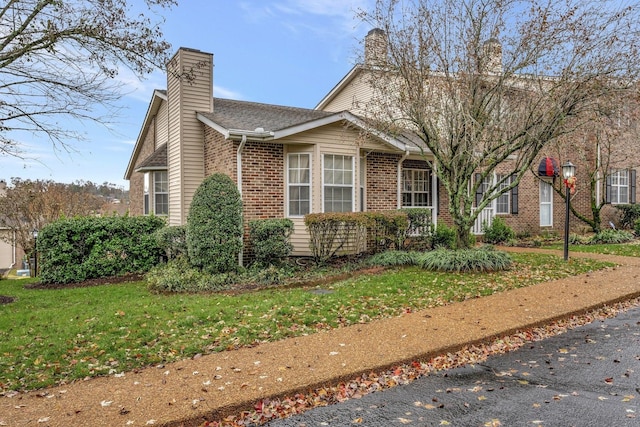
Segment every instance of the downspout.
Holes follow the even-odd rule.
[[[240,196],[242,202],[242,151],[246,143],[247,139],[246,134],[243,134],[239,146],[237,150],[237,184]],[[243,266],[243,249],[240,250],[238,262],[240,266]],[[243,226],[243,230],[241,234],[241,243],[243,247],[244,225]]]
[[[397,167],[397,209],[401,209],[402,205],[402,163],[407,159],[410,153],[409,153],[408,149],[398,162]]]
[[[12,263],[10,267],[11,270],[16,264],[17,260],[16,261],[17,256],[16,233],[14,229],[13,233],[12,246],[12,253],[13,251],[12,258]]]

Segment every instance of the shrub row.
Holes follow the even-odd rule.
[[[157,263],[161,254],[160,247],[155,239],[154,232],[164,226],[164,220],[156,216],[122,217],[113,216],[100,218],[94,217],[83,217],[59,220],[44,227],[38,235],[37,249],[39,254],[39,267],[41,281],[45,283],[66,283],[83,281],[88,279],[123,275],[127,273],[144,273]]]

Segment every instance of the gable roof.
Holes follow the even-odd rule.
[[[377,131],[366,123],[363,119],[347,111],[335,112],[327,112],[319,110],[260,103],[214,98],[214,112],[201,112],[197,114],[198,119],[206,125],[214,129],[229,139],[240,139],[245,136],[248,141],[256,141],[275,140],[333,123],[345,122],[378,138],[389,146],[393,150],[405,152],[419,150],[413,138],[405,136],[396,137]]]
[[[136,172],[167,170],[167,144],[165,143],[156,150],[148,157],[140,163],[138,167],[134,170]]]
[[[124,178],[129,179],[134,171],[133,169],[137,158],[141,149],[149,129],[152,119],[157,113],[162,103],[163,102],[167,102],[167,94],[166,90],[160,90],[156,89],[154,91],[145,116],[142,127],[136,141],[133,152],[130,158],[125,174]]]

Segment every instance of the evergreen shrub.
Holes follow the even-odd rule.
[[[171,260],[180,257],[187,257],[186,230],[186,226],[165,226],[155,232],[155,237],[158,244],[162,250],[164,250],[167,260]]]
[[[290,236],[294,228],[293,222],[289,219],[261,219],[259,220],[253,220],[249,222],[250,241],[256,263],[264,266],[281,264],[282,261],[290,255],[293,248],[290,240]]]
[[[633,240],[634,237],[632,233],[623,230],[619,230],[607,229],[608,230],[603,230],[596,234],[592,236],[588,243],[593,244],[614,244],[625,243]]]
[[[433,271],[456,272],[485,272],[506,270],[510,268],[513,263],[509,254],[501,251],[494,250],[493,247],[487,245],[480,248],[452,250],[443,249],[443,248],[428,252],[423,253],[420,259],[422,268]]]
[[[620,228],[627,229],[634,229],[636,221],[640,220],[640,204],[634,204],[630,204],[616,205],[616,207],[620,212],[621,215],[620,220]]]
[[[215,174],[206,178],[197,189],[193,197],[187,219],[186,232],[186,240],[189,260],[192,265],[204,271],[214,274],[235,271],[238,266],[238,256],[242,248],[242,204],[238,190],[234,182],[225,174]]]
[[[129,273],[145,273],[159,262],[162,251],[155,238],[154,233],[165,225],[164,219],[155,216],[113,217],[81,217],[70,219],[62,219],[49,224],[41,229],[38,236],[38,246],[40,279],[44,283],[62,283],[79,282],[89,279],[123,275]]]
[[[484,234],[483,237],[483,241],[488,244],[503,244],[508,243],[515,239],[515,233],[512,228],[510,228],[502,217],[497,216],[493,218],[491,225],[484,223],[482,229]]]

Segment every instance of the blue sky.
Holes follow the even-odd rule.
[[[371,8],[375,0],[178,0],[180,5],[165,13],[164,35],[174,51],[179,47],[193,48],[214,54],[214,96],[228,98],[301,107],[313,108],[353,66],[360,49],[359,43],[370,28],[356,19],[355,12],[358,8]],[[86,134],[88,141],[68,141],[71,151],[54,150],[45,138],[22,139],[22,143],[31,158],[23,159],[0,157],[0,178],[9,181],[12,176],[27,179],[50,179],[60,182],[83,180],[101,183],[106,181],[128,188],[128,182],[122,178],[154,89],[164,89],[166,85],[165,76],[158,71],[141,82],[125,71],[117,77],[124,83],[127,94],[119,102],[122,112],[110,131],[94,125],[79,128]]]

